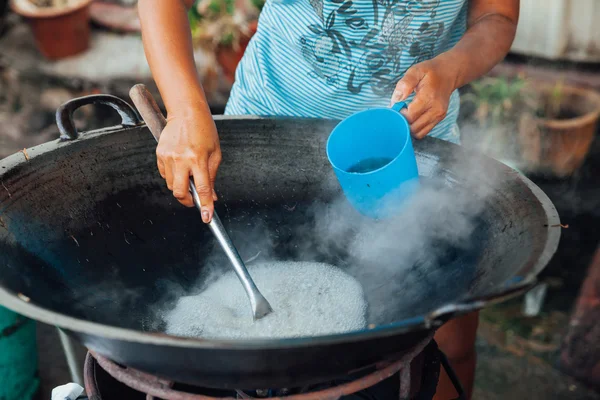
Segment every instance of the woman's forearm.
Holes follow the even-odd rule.
[[[450,50],[439,57],[448,61],[449,67],[457,68],[455,88],[459,88],[484,75],[503,59],[509,51],[515,36],[519,13],[519,0],[471,0],[470,5],[467,31],[461,40]]]
[[[200,81],[195,64],[189,23],[186,10],[191,6],[192,0],[139,0],[138,6],[145,52],[149,65],[166,107],[169,116],[178,115],[201,111],[210,117],[210,111]]]

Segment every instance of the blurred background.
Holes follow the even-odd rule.
[[[600,110],[600,0],[521,0],[521,15],[517,35],[509,57],[484,78],[462,89],[460,125],[463,145],[482,151],[526,174],[546,192],[557,207],[564,225],[559,250],[543,276],[543,284],[530,295],[483,311],[478,341],[479,358],[475,399],[600,399],[600,240],[600,146],[598,121]],[[144,56],[135,0],[0,0],[0,159],[59,137],[54,118],[57,107],[71,98],[104,92],[128,99],[128,91],[135,83],[145,83],[159,98]],[[214,115],[223,112],[236,67],[255,29],[264,0],[199,0],[189,14],[195,46],[196,64]],[[39,374],[39,398],[49,399],[51,388],[72,381],[58,335],[53,327],[37,324],[39,362],[33,366]],[[112,109],[86,106],[75,113],[77,129],[87,130],[120,124],[120,119]],[[8,372],[0,354],[0,387]],[[80,362],[85,352],[75,345],[74,357]]]

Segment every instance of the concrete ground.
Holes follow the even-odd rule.
[[[566,376],[548,364],[526,356],[518,356],[490,344],[480,335],[477,342],[478,360],[474,396],[474,400],[557,400],[561,399],[578,400],[587,400],[600,399],[600,395],[578,383],[573,379]]]
[[[37,330],[40,379],[40,399],[49,399],[53,388],[74,381],[71,377],[67,363],[56,328],[42,323],[37,323]],[[83,362],[85,358],[86,349],[77,343],[76,346],[76,356],[81,366],[83,366]],[[83,368],[81,367],[81,374],[83,374]]]

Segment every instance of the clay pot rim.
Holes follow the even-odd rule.
[[[588,99],[595,104],[595,109],[585,114],[574,118],[563,120],[556,119],[536,118],[539,123],[546,127],[554,129],[572,129],[572,128],[593,123],[600,118],[600,93],[594,90],[572,85],[565,84],[562,89],[566,93]],[[542,93],[551,91],[555,86],[545,82],[533,82],[532,87],[534,91],[542,92]]]
[[[42,8],[39,8],[34,11],[22,8],[18,3],[21,1],[27,1],[25,0],[10,0],[10,6],[13,11],[14,12],[24,17],[33,19],[52,18],[59,17],[79,10],[86,7],[89,7],[93,0],[82,0],[72,5],[66,7],[56,8],[50,8],[46,9]]]

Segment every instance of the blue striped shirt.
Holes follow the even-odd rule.
[[[387,107],[396,84],[412,65],[434,57],[452,48],[466,32],[468,0],[267,0],[259,19],[258,30],[252,39],[236,72],[236,78],[225,113],[229,115],[290,116],[342,119],[353,113],[372,107]],[[435,127],[430,135],[455,142],[459,141],[456,124],[459,108],[459,96],[457,90],[452,94],[446,118]]]

